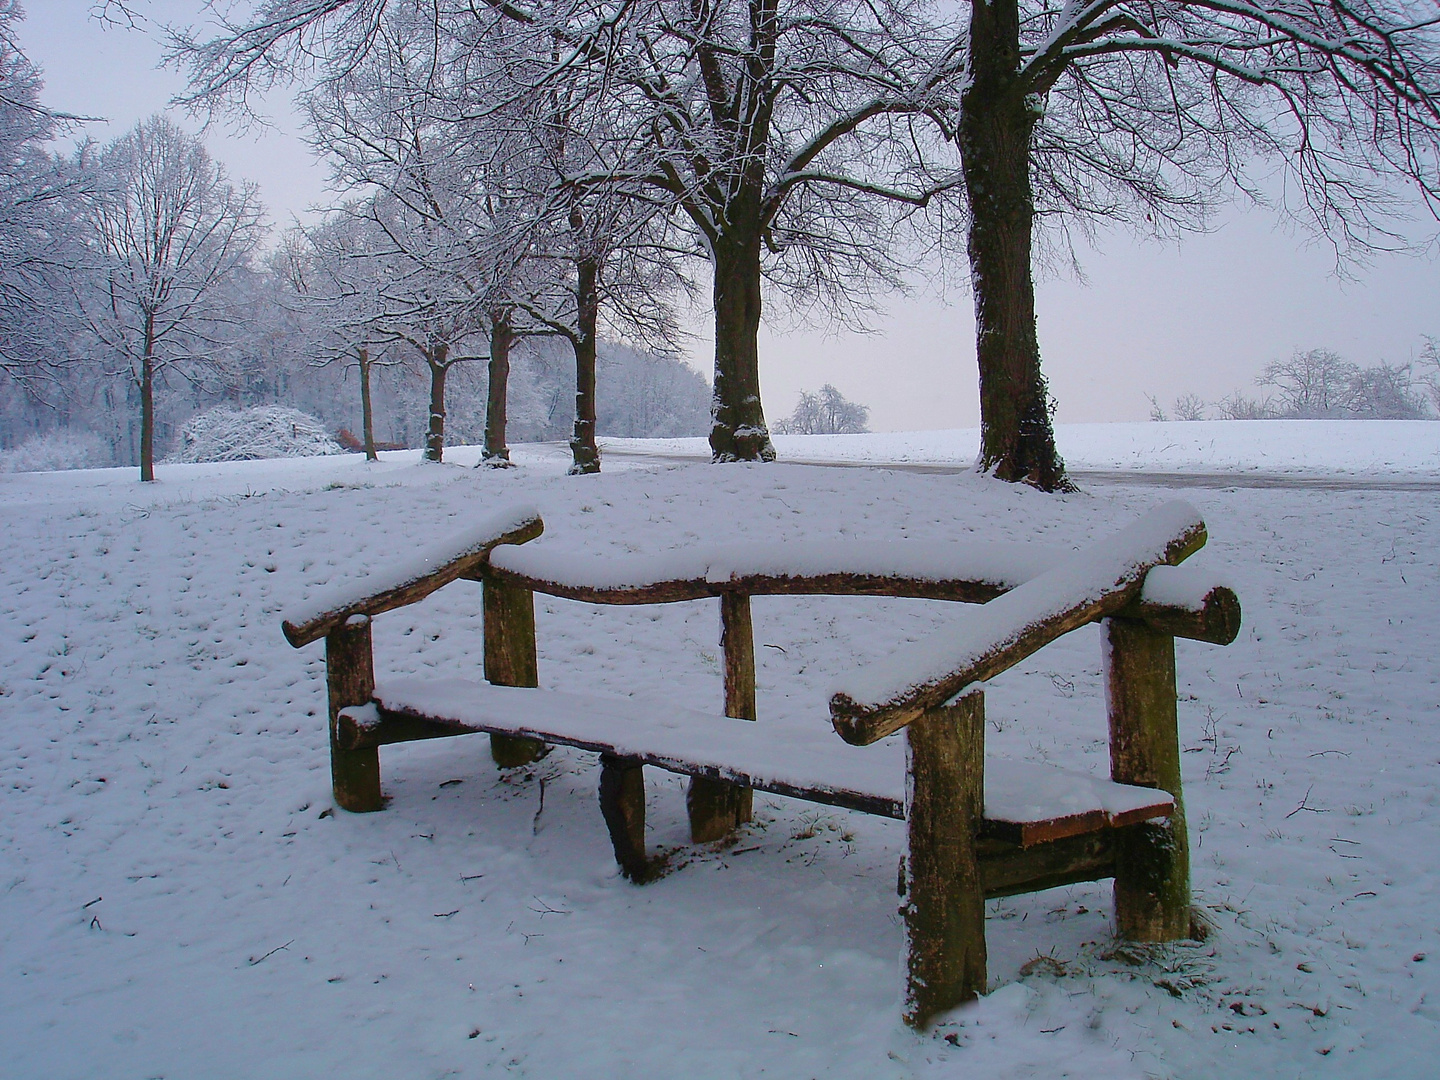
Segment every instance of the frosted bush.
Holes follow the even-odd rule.
[[[0,452],[0,473],[53,471],[105,467],[112,464],[112,456],[106,444],[96,436],[87,432],[74,432],[62,429],[31,437],[19,446],[8,451]]]
[[[180,446],[167,460],[178,463],[216,462],[327,455],[344,453],[343,449],[327,432],[322,420],[291,408],[276,405],[240,409],[220,407],[195,416],[183,426],[179,434]]]

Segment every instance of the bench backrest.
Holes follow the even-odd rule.
[[[370,616],[416,602],[458,578],[484,580],[509,597],[535,592],[592,603],[633,605],[720,597],[727,715],[754,718],[754,666],[748,602],[751,595],[873,595],[963,601],[968,606],[955,625],[895,652],[888,661],[856,674],[835,688],[830,704],[832,722],[843,739],[861,745],[877,741],[977,682],[988,680],[1070,630],[1113,615],[1140,621],[1165,634],[1227,644],[1239,633],[1239,604],[1233,591],[1205,576],[1174,567],[1206,543],[1205,525],[1193,507],[1174,501],[1079,553],[1042,545],[927,542],[791,542],[700,545],[654,556],[583,556],[521,546],[544,532],[539,514],[529,507],[513,507],[491,514],[471,528],[381,571],[328,590],[286,614],[284,633],[296,648],[332,633],[354,615]]]

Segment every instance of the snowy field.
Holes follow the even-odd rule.
[[[1229,473],[1265,476],[1304,476],[1315,479],[1375,475],[1397,479],[1440,478],[1440,424],[1423,421],[1214,421],[1056,425],[1057,442],[1068,467],[1076,472],[1133,471],[1172,473]],[[781,457],[793,460],[859,462],[881,464],[925,464],[970,465],[979,449],[979,429],[955,430],[827,436],[778,436],[774,440]],[[705,439],[606,440],[626,452],[709,458],[709,449]]]
[[[688,849],[667,878],[638,888],[617,877],[596,802],[597,767],[589,755],[559,749],[534,768],[500,776],[481,736],[383,749],[387,810],[359,817],[330,809],[321,645],[292,650],[279,633],[283,609],[512,499],[539,505],[552,550],[668,551],[700,538],[1033,538],[1079,547],[1175,495],[1154,484],[1103,483],[1058,498],[968,475],[800,466],[643,466],[614,456],[601,477],[567,478],[556,447],[517,448],[518,469],[470,470],[474,449],[439,467],[402,452],[370,466],[357,456],[159,468],[160,483],[140,486],[131,470],[0,476],[0,1077],[462,1077],[1430,1077],[1440,1049],[1440,494],[1428,491],[1186,487],[1210,526],[1211,545],[1197,557],[1232,580],[1246,611],[1240,639],[1228,648],[1179,641],[1180,717],[1196,898],[1215,927],[1207,942],[1144,951],[1111,939],[1107,884],[1077,886],[989,904],[990,996],[919,1037],[899,1025],[900,938],[894,887],[902,824],[760,795],[756,821],[732,848]],[[1089,425],[1060,432],[1071,466],[1440,479],[1440,423]],[[721,704],[716,603],[607,610],[537,597],[542,685]],[[759,598],[754,602],[761,723],[826,724],[826,689],[839,675],[940,624],[943,604],[866,598]],[[1105,773],[1108,766],[1096,628],[1067,636],[988,687],[989,752]],[[374,624],[380,672],[479,674],[479,586],[462,582]],[[853,438],[842,458],[966,461],[963,433]],[[650,769],[651,848],[684,844],[681,781]],[[782,454],[815,459],[811,440],[781,441]]]

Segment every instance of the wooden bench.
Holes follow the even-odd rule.
[[[333,783],[337,804],[355,812],[381,809],[378,747],[391,743],[484,732],[500,766],[527,765],[555,743],[600,754],[600,805],[623,873],[642,883],[656,870],[646,851],[643,768],[648,764],[691,777],[686,803],[694,842],[718,841],[749,819],[755,789],[906,821],[908,845],[902,884],[907,956],[906,1021],[917,1026],[986,989],[983,899],[1113,876],[1117,933],[1141,941],[1177,940],[1189,934],[1189,861],[1176,726],[1174,636],[1228,645],[1238,633],[1241,612],[1233,591],[1177,565],[1205,543],[1205,527],[1193,507],[1173,502],[1081,553],[1032,546],[929,543],[792,543],[698,546],[656,557],[577,558],[523,545],[543,532],[539,514],[521,507],[490,516],[465,533],[358,583],[324,592],[284,620],[285,636],[296,648],[325,637]],[[533,593],[599,604],[647,604],[720,598],[724,712],[712,714],[661,702],[538,689]],[[830,728],[754,723],[757,714],[750,596],[806,594],[915,597],[963,602],[949,626],[842,680],[829,701]],[[982,684],[1067,632],[1102,620],[1112,773],[1109,781],[1045,766],[985,758]],[[485,682],[436,678],[374,680],[370,617],[411,603],[460,578],[482,581]]]

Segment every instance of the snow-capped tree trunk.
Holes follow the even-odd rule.
[[[449,345],[441,344],[433,347],[425,354],[430,373],[430,406],[429,421],[424,459],[428,461],[441,462],[443,458],[445,419],[445,388],[449,365],[448,361]]]
[[[758,221],[753,229],[738,228],[717,238],[713,244],[715,344],[715,359],[711,433],[709,438],[714,462],[775,460],[775,451],[764,419],[759,382],[758,332],[761,318],[761,236]]]
[[[970,212],[968,245],[975,299],[981,415],[980,467],[1007,481],[1024,481],[1049,492],[1067,486],[1063,464],[1055,447],[1046,382],[1041,372],[1032,271],[1033,193],[1030,174],[1032,134],[1038,117],[1021,74],[1018,0],[993,0],[972,5],[968,57],[971,80],[962,96],[959,140]]]
[[[362,411],[362,433],[365,453],[368,461],[378,461],[378,454],[375,447],[371,387],[371,361],[368,348],[362,347],[357,350]]]
[[[509,353],[515,336],[508,312],[497,312],[491,316],[490,353],[488,368],[488,391],[482,460],[489,465],[509,465],[509,454],[506,437],[508,380],[510,366]]]
[[[576,385],[574,430],[570,445],[574,462],[569,471],[572,475],[596,473],[600,472],[600,459],[596,440],[596,361],[599,300],[599,261],[588,257],[577,261],[577,333],[571,340],[576,364]]]

